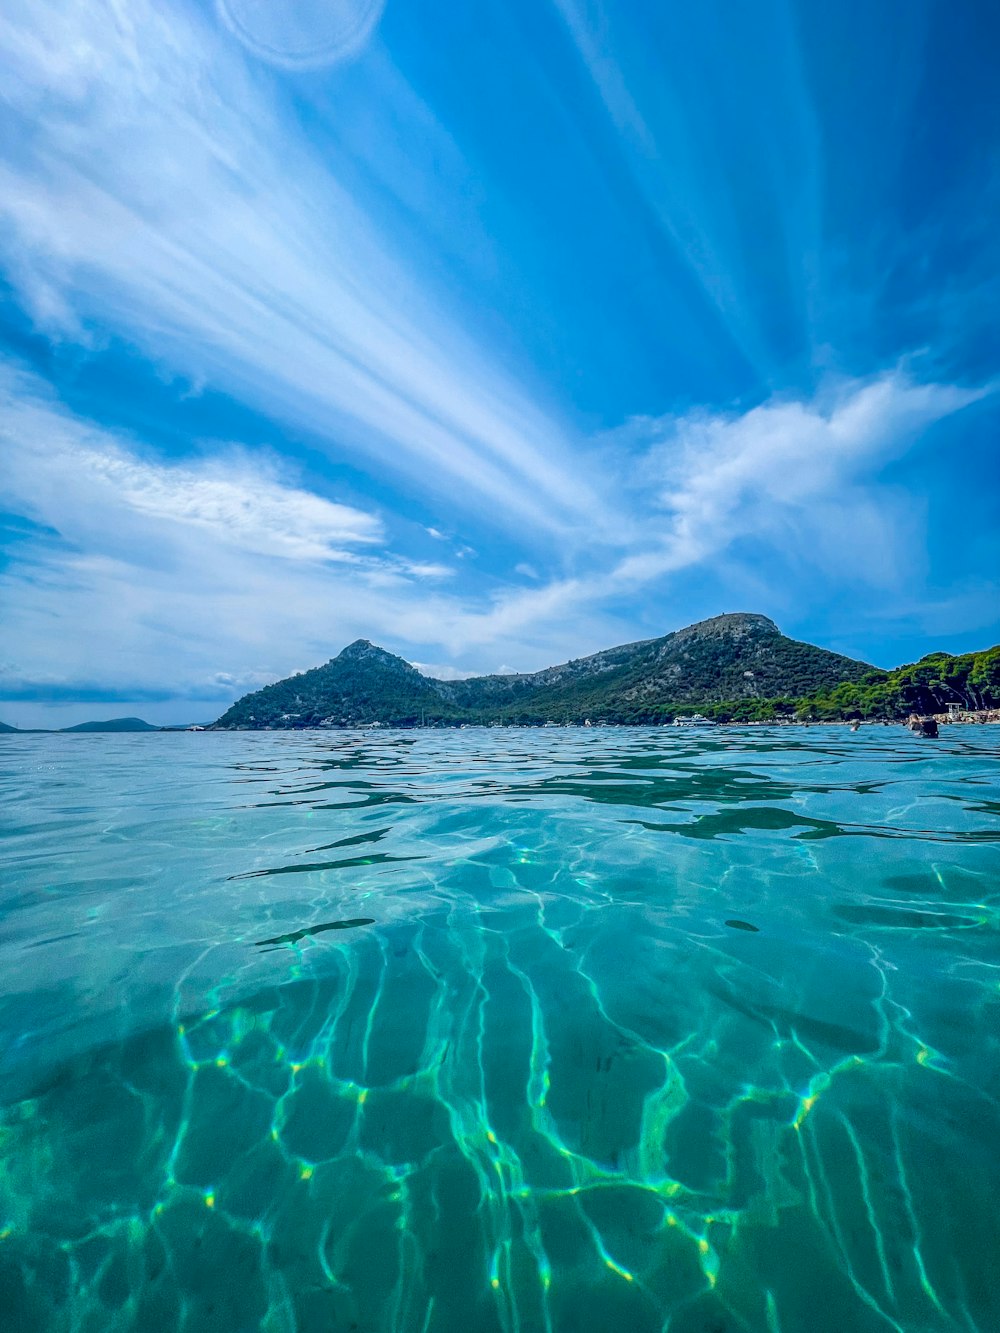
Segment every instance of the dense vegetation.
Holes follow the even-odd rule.
[[[940,652],[928,654],[918,662],[887,671],[869,671],[858,680],[841,682],[832,688],[821,689],[799,698],[780,697],[726,702],[703,708],[704,714],[720,721],[755,721],[797,717],[808,720],[902,719],[912,714],[944,714],[950,704],[969,711],[1000,709],[1000,645],[986,650],[955,656]]]
[[[757,703],[780,693],[795,696],[833,687],[843,679],[859,680],[872,670],[867,665],[782,636],[771,620],[755,615],[720,616],[661,638],[622,646],[533,674],[493,676],[446,682],[425,678],[408,663],[361,639],[323,666],[270,685],[238,701],[215,725],[228,728],[300,728],[372,725],[542,724],[546,722],[595,722],[636,723],[668,721],[679,711],[731,699]]]
[[[237,701],[214,726],[218,727],[289,729],[369,725],[374,722],[394,726],[461,722],[466,719],[464,713],[444,700],[435,688],[436,682],[424,677],[406,662],[361,639],[325,665],[272,684]]]
[[[659,639],[615,650],[528,677],[486,677],[445,686],[452,698],[488,720],[519,723],[603,721],[627,724],[669,721],[679,712],[705,711],[706,705],[726,699],[754,703],[781,693],[797,697],[848,679],[857,680],[872,670],[865,664],[785,637],[764,617],[731,616],[718,618]],[[506,678],[511,683],[506,694],[498,688]]]
[[[949,702],[970,709],[1000,707],[1000,648],[954,657],[940,652],[888,672],[786,637],[764,616],[727,614],[660,638],[622,646],[533,674],[479,677],[450,683],[424,677],[407,662],[361,639],[323,666],[275,683],[241,699],[216,723],[217,727],[285,729],[356,726],[582,723],[657,724],[697,711],[716,721],[751,722],[799,718],[815,720],[901,718],[913,713],[944,712]]]

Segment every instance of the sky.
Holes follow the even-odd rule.
[[[45,728],[132,714],[160,723],[209,722],[247,690],[321,663],[363,636],[440,676],[537,668],[732,610],[763,612],[788,634],[884,666],[1000,640],[1000,6],[886,1],[475,0],[7,0],[0,13],[0,720]]]

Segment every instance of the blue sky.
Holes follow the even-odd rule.
[[[8,0],[0,21],[0,719],[26,726],[136,713],[155,721],[210,720],[247,689],[326,660],[355,637],[369,637],[437,674],[533,668],[735,609],[763,611],[789,633],[883,665],[1000,640],[1000,333],[1000,9],[988,3],[649,3],[645,0],[341,0],[218,0]]]

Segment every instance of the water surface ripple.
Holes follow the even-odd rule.
[[[923,1333],[1000,1330],[1000,1049],[1000,814],[997,729],[952,728],[934,743],[895,728],[393,732],[0,737],[0,1326],[17,1333],[160,1329],[188,1333],[614,1333]]]

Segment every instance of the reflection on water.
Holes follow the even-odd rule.
[[[0,740],[0,789],[5,851],[0,903],[0,1322],[5,1330],[303,1331],[813,1333],[998,1329],[1000,1117],[1000,828],[993,729],[955,730],[930,744],[902,729],[735,732],[607,731],[13,737]]]
[[[349,929],[361,926],[375,924],[374,918],[363,917],[322,923],[257,942],[257,947],[272,946],[287,944],[296,944],[305,937],[317,935],[327,931]]]

